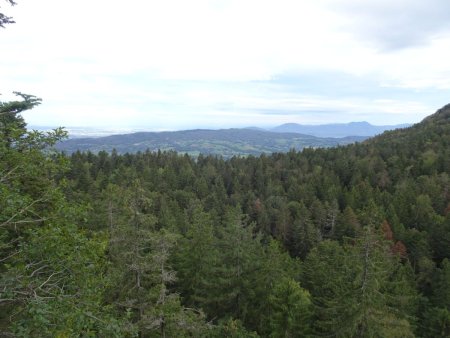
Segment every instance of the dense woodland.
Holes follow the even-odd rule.
[[[48,134],[28,130],[20,113],[41,103],[38,98],[18,93],[18,101],[0,102],[0,335],[7,337],[389,337],[450,337],[450,104],[411,128],[388,132],[362,143],[327,149],[315,149],[227,159],[200,155],[196,158],[173,152],[142,152],[131,154],[76,152],[69,156],[53,150],[53,145],[66,136],[62,128]]]

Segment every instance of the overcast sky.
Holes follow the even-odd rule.
[[[220,128],[246,126],[273,126],[288,122],[308,124],[359,121],[368,121],[374,124],[393,124],[419,121],[450,101],[450,0],[217,0],[121,0],[17,0],[18,6],[10,7],[4,0],[0,0],[1,12],[14,17],[17,23],[0,30],[0,100],[10,99],[12,90],[41,96],[44,104],[24,115],[29,124],[45,126],[85,126],[111,128],[138,128],[152,130],[172,130],[202,127]]]

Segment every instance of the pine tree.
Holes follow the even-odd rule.
[[[284,280],[292,280],[297,279],[299,275],[300,265],[298,259],[292,259],[279,242],[275,240],[270,240],[268,244],[264,245],[264,250],[257,262],[253,262],[252,277],[253,284],[251,290],[249,290],[249,303],[248,312],[245,323],[247,327],[258,332],[263,336],[268,336],[272,330],[269,324],[272,314],[272,310],[270,304],[270,296],[275,286],[279,284]]]
[[[191,307],[202,308],[208,313],[214,309],[214,300],[209,293],[216,288],[215,280],[216,268],[218,261],[218,253],[215,244],[216,242],[213,231],[212,220],[209,214],[203,211],[199,205],[195,205],[189,218],[189,227],[185,238],[179,240],[179,248],[176,253],[174,263],[179,276],[177,284],[186,305]]]
[[[375,232],[370,227],[366,227],[361,236],[347,244],[342,248],[337,244],[331,242],[325,243],[312,252],[305,262],[305,285],[311,292],[316,309],[315,329],[322,334],[332,334],[338,337],[375,337],[379,336],[400,337],[406,337],[413,336],[412,323],[414,323],[415,303],[417,297],[412,278],[412,272],[400,263],[399,258],[392,254],[388,244]]]
[[[121,191],[123,204],[115,207],[119,209],[115,220],[111,209],[109,229],[109,258],[112,263],[109,273],[111,289],[108,301],[113,302],[119,310],[122,315],[127,311],[132,322],[139,330],[142,335],[142,323],[144,319],[144,313],[153,306],[148,290],[151,284],[150,278],[153,267],[149,250],[155,218],[148,212],[152,202],[141,187],[140,182],[135,180],[128,190]]]
[[[270,337],[284,337],[282,338],[307,337],[310,333],[310,320],[312,312],[312,305],[309,293],[300,287],[299,283],[291,279],[285,278],[279,281],[273,288],[269,297],[269,301],[271,313],[269,320],[269,325],[271,330]]]
[[[142,187],[139,181],[133,181],[130,188],[122,193],[125,202],[117,223],[113,224],[110,239],[110,258],[114,266],[110,269],[111,289],[109,293],[109,300],[115,304],[119,312],[119,316],[127,315],[130,319],[132,325],[141,337],[165,337],[199,335],[205,328],[203,320],[203,315],[199,310],[183,308],[178,294],[169,292],[169,288],[176,280],[176,274],[170,264],[169,259],[178,236],[163,229],[159,230],[155,229],[156,218],[150,213],[153,201],[149,195]]]
[[[357,217],[355,213],[352,208],[348,206],[344,210],[342,214],[338,215],[335,230],[334,228],[333,238],[341,241],[342,243],[343,238],[348,237],[356,237],[361,230],[361,226]]]
[[[320,230],[316,227],[311,219],[311,214],[302,202],[290,202],[288,206],[293,219],[290,231],[289,238],[287,245],[292,256],[304,259],[310,250],[316,246],[320,242],[321,238]]]
[[[259,258],[263,256],[260,236],[254,234],[253,225],[247,225],[244,220],[239,207],[228,210],[222,229],[217,229],[217,248],[219,253],[217,267],[217,271],[215,275],[215,289],[210,294],[214,302],[214,306],[208,314],[214,316],[230,317],[241,320],[245,323],[248,312],[251,306],[251,294],[257,278],[254,272],[258,270],[261,261]]]
[[[174,283],[176,279],[175,272],[171,267],[169,263],[169,258],[172,250],[176,242],[177,236],[162,230],[154,233],[150,241],[150,255],[149,260],[152,266],[152,272],[150,278],[152,284],[148,290],[148,294],[152,302],[152,306],[144,310],[139,327],[144,336],[157,337],[184,337],[201,336],[205,333],[206,327],[203,321],[204,316],[202,312],[192,308],[186,308],[181,305],[179,294],[169,292],[169,286]]]

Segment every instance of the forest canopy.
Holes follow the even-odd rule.
[[[308,149],[257,156],[223,158],[200,155],[196,158],[172,152],[141,152],[131,154],[76,152],[69,156],[52,150],[52,146],[66,135],[61,128],[46,134],[28,130],[20,113],[40,103],[35,97],[18,93],[20,100],[0,103],[0,270],[0,331],[5,335],[21,337],[84,336],[149,337],[294,337],[317,336],[354,337],[445,337],[449,335],[450,233],[450,105],[413,127],[389,132],[361,143],[327,149]]]

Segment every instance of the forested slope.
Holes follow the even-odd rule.
[[[450,153],[450,105],[411,128],[388,132],[362,143],[328,149],[312,149],[224,160],[220,157],[199,155],[197,159],[172,152],[141,152],[130,154],[76,152],[67,158],[43,151],[36,140],[45,137],[25,132],[17,111],[9,109],[9,119],[2,122],[1,186],[2,293],[0,307],[2,331],[25,337],[36,336],[203,337],[296,337],[319,336],[346,337],[447,337],[450,333]]]
[[[294,148],[300,150],[306,147],[329,147],[348,144],[365,140],[368,136],[352,136],[337,138],[326,138],[294,133],[279,133],[262,130],[244,129],[223,129],[217,130],[197,129],[195,130],[187,130],[167,132],[142,132],[93,138],[73,138],[57,144],[57,149],[70,153],[77,151],[90,151],[96,153],[100,151],[106,151],[110,152],[114,149],[119,153],[134,153],[140,151],[168,151],[172,150],[181,153],[186,153],[192,156],[212,154],[228,158],[238,155],[253,155],[257,156],[263,153],[284,152]]]

